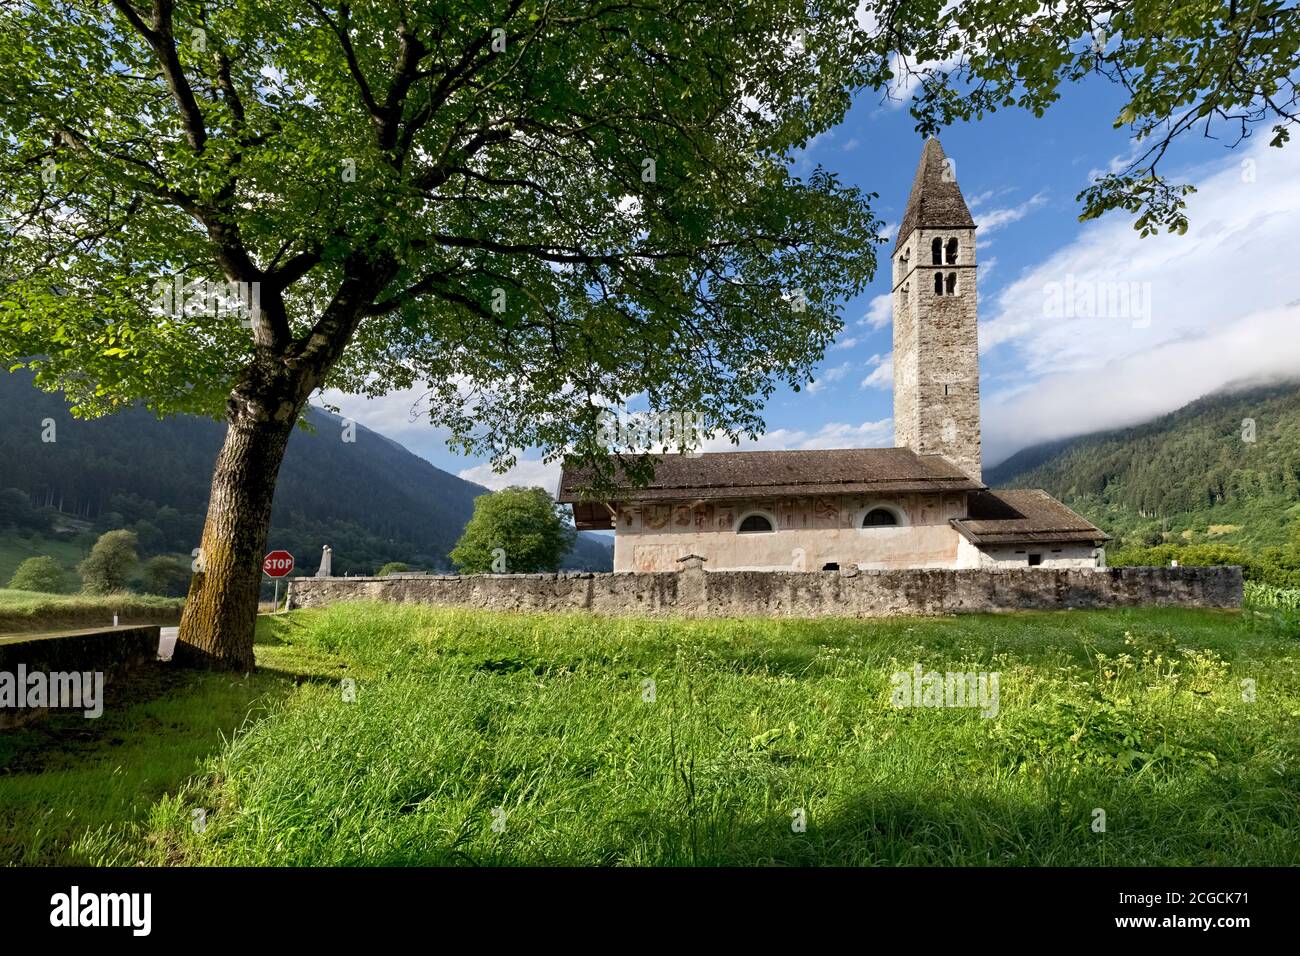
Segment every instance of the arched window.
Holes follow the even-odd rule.
[[[742,534],[755,533],[765,533],[772,532],[774,529],[769,518],[761,514],[750,514],[742,520],[736,532]]]
[[[868,512],[864,517],[862,525],[863,528],[872,527],[895,526],[899,523],[894,513],[884,508],[874,508]]]
[[[946,281],[946,293],[949,295],[956,295],[956,290],[957,277],[956,273],[948,273]]]
[[[942,264],[942,246],[943,240],[939,237],[935,237],[932,241],[932,264]]]
[[[937,271],[934,275],[934,293],[937,295],[943,295],[943,274]]]
[[[958,241],[955,237],[948,240],[946,246],[946,264],[957,264],[958,248]]]

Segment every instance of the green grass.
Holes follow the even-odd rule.
[[[142,623],[176,624],[180,618],[184,599],[129,593],[102,595],[59,595],[0,588],[0,634],[22,632],[45,631],[102,625],[110,626],[115,612],[121,624]]]
[[[291,694],[298,682],[335,676],[339,663],[309,650],[259,645],[260,670],[248,676],[173,670],[161,664],[154,672],[107,686],[105,714],[95,721],[64,714],[16,730],[0,731],[0,864],[52,865],[88,862],[92,859],[74,845],[87,833],[108,826],[137,836],[143,835],[154,802],[187,783],[205,758],[216,753],[238,730],[265,716],[273,704]]]
[[[2,532],[0,536],[0,589],[8,584],[18,566],[25,560],[32,557],[47,556],[53,557],[65,570],[69,587],[80,587],[80,579],[75,570],[78,563],[88,555],[90,545],[94,543],[93,535],[88,540],[69,540],[64,538],[43,536],[23,537],[11,532]]]
[[[345,864],[872,864],[1215,865],[1300,863],[1300,637],[1272,619],[1183,609],[971,616],[943,619],[664,622],[356,604],[263,619],[255,676],[181,675],[184,683],[107,713],[84,746],[47,760],[48,740],[15,745],[0,781],[0,849],[22,861],[258,865]],[[928,670],[1000,672],[1000,713],[989,720],[970,710],[892,707],[889,676],[916,663]],[[340,674],[357,680],[356,702],[342,699]],[[197,834],[190,825],[196,808],[206,811],[207,828]],[[1097,808],[1106,812],[1106,833],[1090,829]],[[790,827],[799,809],[807,816],[805,833]],[[504,830],[492,829],[496,808],[504,810]]]

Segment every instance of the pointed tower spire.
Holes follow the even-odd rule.
[[[942,455],[974,479],[981,480],[981,459],[976,262],[976,226],[958,187],[953,164],[948,161],[936,137],[925,142],[893,256],[893,372],[895,442],[922,455]]]
[[[938,138],[932,136],[925,141],[906,209],[898,230],[895,252],[909,238],[915,229],[961,229],[974,228],[975,224],[956,181],[955,167],[947,158]]]

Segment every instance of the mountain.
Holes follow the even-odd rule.
[[[1046,489],[1116,537],[1113,547],[1148,545],[1165,541],[1218,542],[1254,548],[1283,545],[1300,517],[1300,386],[1292,382],[1213,393],[1146,424],[1030,447],[985,472],[985,481],[994,487],[1036,487]]]
[[[61,397],[33,388],[30,373],[0,374],[0,489],[20,489],[33,507],[53,509],[64,539],[116,527],[130,527],[139,533],[141,554],[188,553],[197,546],[206,509],[213,465],[225,431],[223,423],[185,415],[160,420],[143,409],[130,409],[93,421],[74,420]],[[276,489],[268,548],[282,548],[295,554],[301,573],[315,572],[323,544],[332,546],[335,573],[367,573],[392,560],[431,570],[450,570],[449,554],[472,511],[473,499],[488,489],[438,469],[390,439],[361,426],[345,431],[343,419],[313,408],[307,416],[308,429],[299,429],[291,437]],[[564,567],[609,571],[613,563],[609,540],[581,534]],[[0,524],[22,524],[22,519],[4,522],[7,511],[23,511],[21,496],[0,491]]]

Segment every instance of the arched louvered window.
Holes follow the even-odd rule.
[[[932,241],[931,247],[932,249],[932,264],[942,264],[942,248],[943,240],[939,237],[935,237]]]
[[[946,246],[946,264],[956,264],[958,255],[958,241],[956,237],[948,239]]]
[[[943,274],[937,271],[934,275],[934,293],[937,295],[943,295]]]
[[[947,274],[946,283],[946,294],[955,296],[957,288],[957,275],[954,271]]]

